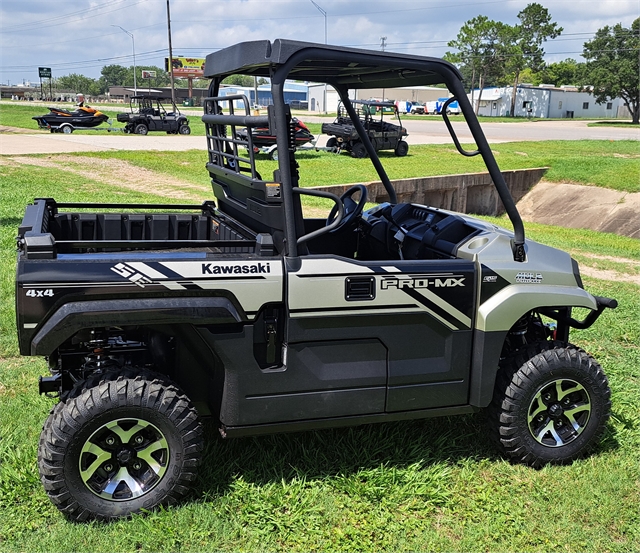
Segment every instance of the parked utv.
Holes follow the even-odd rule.
[[[355,107],[355,115],[364,129],[375,151],[386,150],[393,150],[397,156],[406,156],[410,147],[404,139],[408,135],[407,131],[402,125],[397,108],[393,102],[386,102],[375,100],[352,100],[351,104]],[[323,123],[321,129],[323,134],[331,135],[326,144],[327,148],[336,148],[338,154],[342,149],[350,152],[353,157],[362,158],[368,155],[367,149],[352,118],[346,110],[344,103],[339,103],[337,117],[333,123]],[[398,124],[390,123],[384,120],[384,113],[392,113]]]
[[[130,113],[118,113],[117,122],[125,123],[124,132],[146,135],[151,131],[163,131],[169,134],[180,134],[187,135],[191,133],[187,117],[181,114],[176,105],[172,103],[171,99],[159,96],[137,95],[130,98]],[[174,111],[167,112],[162,102],[170,102]]]
[[[599,442],[610,414],[610,390],[602,368],[588,353],[570,343],[570,330],[588,328],[615,300],[591,295],[583,286],[576,261],[564,252],[526,239],[522,221],[466,95],[458,70],[440,59],[279,40],[241,43],[207,56],[204,75],[212,80],[204,106],[208,170],[216,200],[198,206],[71,204],[44,197],[29,205],[19,229],[16,292],[17,329],[21,354],[46,357],[51,374],[40,378],[39,392],[60,397],[43,427],[37,455],[42,483],[51,500],[70,520],[111,519],[178,502],[193,483],[204,448],[200,417],[212,417],[224,438],[487,411],[487,428],[501,452],[511,460],[536,467],[549,463],[566,463],[586,454]],[[463,152],[443,107],[443,117],[458,151],[483,158],[515,231],[509,231],[474,217],[429,206],[399,202],[370,135],[349,96],[349,89],[442,84],[458,100],[478,150]],[[365,210],[367,186],[356,184],[341,195],[300,187],[306,167],[297,163],[294,124],[283,94],[287,78],[333,85],[388,194],[388,201]],[[221,81],[234,74],[271,78],[273,102],[265,116],[252,116],[246,96],[221,96]],[[276,135],[279,167],[271,174],[260,174],[256,165],[252,130],[266,127]],[[334,206],[326,219],[304,217],[303,197],[330,199]],[[589,312],[582,321],[571,315],[576,306]]]

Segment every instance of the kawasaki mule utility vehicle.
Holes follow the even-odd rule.
[[[169,134],[178,134],[187,135],[191,132],[187,117],[181,113],[171,99],[159,96],[137,95],[130,98],[130,112],[121,113],[117,114],[117,122],[125,123],[124,132],[128,133],[145,135],[153,131],[163,131]],[[172,111],[167,113],[164,102],[171,103]]]
[[[374,100],[352,100],[351,103],[360,122],[359,127],[364,129],[375,151],[386,150],[393,150],[398,157],[406,156],[410,147],[404,138],[409,134],[402,124],[396,105],[392,102],[386,102]],[[323,134],[331,135],[326,144],[327,148],[335,148],[338,153],[344,150],[350,152],[353,157],[362,158],[368,155],[367,149],[356,127],[344,105],[340,103],[338,107],[336,120],[331,123],[323,123],[321,129]],[[384,120],[384,115],[390,111],[396,123]]]
[[[568,254],[526,239],[520,217],[464,91],[458,71],[444,60],[281,40],[241,43],[207,56],[205,74],[212,81],[204,106],[208,163],[215,201],[201,205],[71,204],[44,197],[29,205],[19,230],[16,296],[20,353],[47,358],[51,374],[40,379],[40,392],[60,396],[44,426],[37,456],[42,482],[52,501],[72,520],[110,519],[180,500],[193,480],[204,448],[200,417],[214,417],[223,438],[469,413],[486,408],[490,435],[507,458],[534,466],[572,461],[598,443],[610,414],[610,391],[601,367],[591,356],[569,343],[570,328],[588,328],[615,300],[593,296],[583,288],[576,262]],[[460,105],[478,148],[464,153],[449,124],[455,146],[465,154],[482,156],[514,228],[512,233],[484,221],[429,206],[400,202],[348,95],[350,89],[445,84]],[[389,201],[366,210],[367,187],[356,184],[340,196],[302,187],[305,177],[296,160],[294,125],[282,91],[287,78],[331,84],[338,93],[388,193]],[[221,80],[235,73],[271,78],[273,101],[266,116],[252,116],[246,96],[219,96]],[[268,127],[275,136],[280,159],[273,174],[261,174],[256,166],[252,131],[241,141],[239,130]],[[329,198],[334,206],[326,220],[303,216],[303,196]],[[590,310],[583,321],[571,316],[574,306]]]

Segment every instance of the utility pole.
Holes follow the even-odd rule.
[[[324,17],[324,29],[325,45],[328,45],[327,38],[327,12],[318,5],[314,0],[310,0],[311,2],[318,10]],[[325,82],[324,89],[323,110],[326,115],[327,112],[327,85]]]
[[[384,37],[380,37],[381,45],[381,49],[383,53],[385,50],[387,37],[385,35]],[[382,92],[382,100],[384,103],[385,99],[385,90],[383,87]]]
[[[169,0],[167,0],[167,18],[168,34],[169,56],[169,62],[168,66],[170,77],[172,102],[175,110],[176,103],[175,92],[175,87],[173,73],[173,63],[172,48],[171,35],[170,12],[170,7]]]

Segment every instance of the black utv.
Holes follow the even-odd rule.
[[[139,95],[130,97],[130,113],[118,113],[117,122],[125,123],[124,132],[145,135],[152,131],[164,131],[168,134],[178,134],[189,135],[191,131],[187,117],[181,113],[171,99],[158,96]],[[164,106],[163,102],[171,103],[173,111],[167,112]]]
[[[376,151],[385,150],[394,150],[395,154],[401,157],[407,155],[409,148],[408,143],[404,139],[408,134],[406,129],[402,126],[396,106],[393,102],[373,100],[354,100],[351,102],[355,108],[357,117],[364,129]],[[327,148],[335,148],[338,153],[343,150],[348,151],[353,157],[362,158],[368,155],[366,148],[351,117],[341,102],[338,107],[337,116],[334,123],[322,123],[322,133],[330,136],[327,142]],[[397,123],[391,123],[384,120],[384,114],[392,114]]]

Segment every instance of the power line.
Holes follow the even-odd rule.
[[[69,16],[83,14],[85,15],[91,12],[105,9],[98,15],[103,15],[126,9],[147,1],[148,0],[139,0],[127,5],[112,9],[105,8],[119,4],[127,3],[130,0],[117,0],[114,2],[110,2],[68,14],[62,15],[33,22],[16,25],[3,28],[0,33],[20,33],[31,30],[36,30],[58,26],[65,25],[79,21],[83,21],[86,17],[80,17],[73,19],[69,19]],[[63,20],[60,22],[53,22]]]

